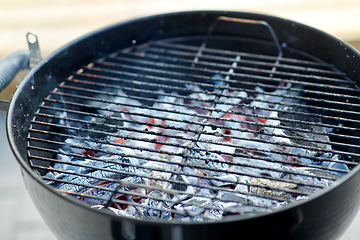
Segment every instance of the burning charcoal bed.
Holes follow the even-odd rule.
[[[9,111],[16,107],[26,112],[15,113],[18,118],[8,120],[9,141],[25,147],[15,155],[26,158],[24,177],[34,202],[56,236],[62,239],[221,239],[232,237],[239,230],[245,238],[262,238],[270,236],[280,239],[336,239],[349,224],[360,202],[359,175],[359,89],[357,85],[358,53],[347,47],[332,56],[327,54],[339,41],[317,30],[296,23],[267,16],[241,13],[192,12],[156,16],[109,28],[93,35],[93,40],[81,39],[50,59],[34,78],[20,87],[32,89],[27,96],[14,100]],[[30,107],[31,94],[41,94]],[[124,31],[128,29],[143,29],[139,32]],[[151,31],[142,24],[157,28]],[[354,58],[345,65],[347,58]]]
[[[31,150],[40,147],[33,143],[49,132],[40,129],[49,126],[56,126],[51,143],[54,158],[41,159],[50,163],[47,168],[34,163],[34,169],[47,170],[42,178],[58,191],[90,204],[94,208],[107,208],[118,215],[133,218],[154,218],[169,221],[209,221],[221,219],[228,215],[271,211],[293,201],[306,199],[308,195],[328,186],[348,172],[355,164],[344,157],[338,143],[331,140],[335,130],[346,129],[345,123],[316,111],[323,108],[306,103],[317,100],[311,93],[327,95],[332,93],[310,90],[308,85],[323,85],[294,80],[282,68],[298,69],[298,78],[316,82],[319,73],[326,72],[331,83],[327,88],[348,88],[347,79],[339,78],[341,74],[326,64],[317,62],[312,59],[304,60],[295,59],[290,56],[270,56],[238,51],[233,49],[222,51],[210,46],[227,40],[215,37],[198,38],[158,42],[121,51],[89,64],[67,79],[46,99],[36,115],[30,133],[30,159],[36,159]],[[240,82],[244,78],[260,78],[264,83]]]

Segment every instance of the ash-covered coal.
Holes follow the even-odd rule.
[[[73,137],[66,139],[52,171],[48,172],[45,177],[53,180],[47,182],[57,189],[91,205],[95,208],[107,208],[118,215],[133,218],[154,218],[169,221],[209,221],[223,218],[228,215],[268,211],[282,206],[292,201],[304,199],[310,194],[331,184],[349,171],[348,167],[339,161],[339,156],[333,153],[330,140],[326,134],[332,130],[321,126],[321,119],[311,117],[306,110],[294,108],[283,103],[297,103],[296,99],[283,97],[289,95],[296,96],[297,92],[290,91],[290,84],[269,94],[259,87],[255,88],[256,94],[250,94],[245,91],[234,91],[224,88],[220,91],[207,92],[195,84],[184,85],[189,94],[181,97],[176,92],[168,93],[160,89],[158,100],[151,106],[146,106],[132,96],[127,96],[122,90],[112,99],[113,103],[105,105],[95,102],[86,103],[100,108],[98,112],[107,120],[110,131],[78,138],[75,132]],[[214,77],[218,86],[226,86],[218,77]],[[117,128],[113,123],[121,123]]]

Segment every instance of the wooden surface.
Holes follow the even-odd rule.
[[[250,0],[223,0],[219,1],[203,0],[177,0],[173,1],[161,0],[104,0],[100,1],[86,0],[0,0],[0,58],[6,54],[20,48],[27,48],[24,35],[29,31],[34,31],[38,34],[43,57],[66,43],[84,34],[105,26],[124,20],[147,15],[175,11],[209,9],[244,11],[257,12],[280,16],[310,25],[330,33],[346,41],[360,40],[360,0]]]

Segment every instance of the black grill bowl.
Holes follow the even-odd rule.
[[[20,85],[12,99],[7,118],[7,132],[10,144],[15,155],[21,165],[25,183],[31,197],[42,217],[58,239],[145,239],[231,239],[337,239],[342,235],[357,213],[360,200],[360,179],[359,166],[355,167],[345,176],[329,187],[318,191],[307,199],[299,202],[293,202],[271,213],[257,213],[241,216],[229,216],[220,221],[208,223],[170,223],[152,220],[136,220],[119,217],[105,210],[96,210],[68,196],[61,195],[45,183],[38,174],[29,166],[27,145],[28,129],[35,113],[45,97],[65,78],[94,60],[121,49],[131,47],[134,43],[139,44],[171,38],[203,35],[207,35],[210,27],[218,16],[225,16],[266,21],[273,28],[280,43],[285,43],[290,47],[309,54],[327,63],[331,64],[350,79],[358,83],[360,64],[359,53],[344,42],[316,29],[284,19],[257,14],[235,12],[199,11],[191,12],[173,13],[142,18],[110,26],[82,37],[57,50],[33,68]],[[220,26],[223,35],[238,35],[270,41],[271,36],[263,31],[240,31],[234,23]]]

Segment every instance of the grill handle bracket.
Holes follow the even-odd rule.
[[[219,21],[225,21],[236,22],[240,23],[251,24],[262,25],[266,27],[269,31],[275,44],[278,51],[278,56],[279,58],[282,57],[283,53],[277,37],[273,29],[266,21],[260,20],[244,19],[240,18],[236,18],[224,16],[220,16],[216,18],[213,24],[210,28],[208,33],[208,37],[212,35],[212,33],[216,26]]]
[[[42,59],[40,52],[37,35],[33,32],[28,32],[26,36],[26,37],[28,44],[30,53],[29,64],[29,68],[32,68],[36,66]]]

